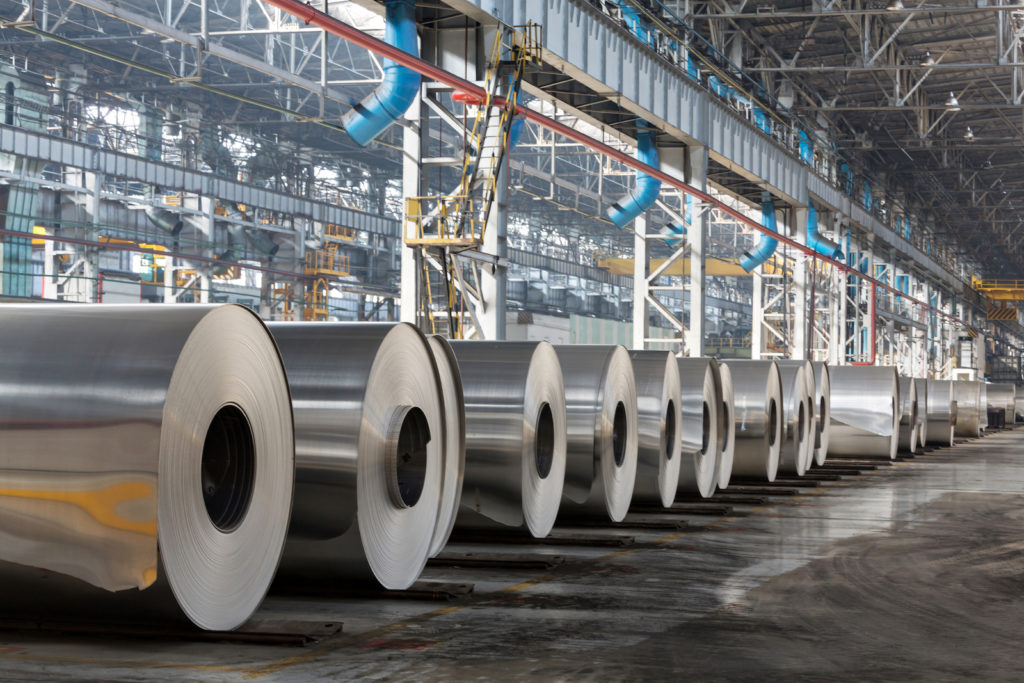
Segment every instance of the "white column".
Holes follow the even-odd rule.
[[[792,346],[789,350],[791,359],[800,360],[805,360],[809,358],[808,351],[808,302],[809,288],[807,287],[810,256],[794,250],[795,261],[793,277],[793,321]],[[804,207],[795,207],[788,212],[791,222],[790,234],[794,234],[798,243],[807,244],[807,227],[808,209]]]
[[[420,196],[421,172],[421,155],[420,118],[422,104],[410,107],[403,135],[403,158],[402,185],[403,215],[405,210],[405,201],[408,197]],[[400,321],[417,324],[419,265],[418,251],[406,245],[404,241],[406,226],[403,220],[400,226],[402,233],[399,238],[400,246]]]
[[[760,268],[756,268],[751,274],[752,288],[751,346],[751,358],[755,360],[761,359],[764,346],[763,289],[763,281]]]
[[[639,350],[646,348],[646,340],[649,335],[649,320],[647,300],[648,289],[647,270],[648,259],[646,238],[647,224],[646,217],[642,215],[633,221],[634,233],[634,263],[633,286],[632,331],[632,348]]]
[[[696,204],[689,228],[690,258],[690,281],[688,286],[690,305],[689,327],[686,339],[689,357],[699,357],[703,355],[705,332],[704,324],[705,306],[705,246],[707,231],[707,212],[703,210],[696,210]],[[707,147],[693,145],[686,148],[686,158],[688,170],[688,183],[700,190],[706,190],[706,177],[708,161]]]
[[[482,310],[477,313],[481,328],[482,338],[489,340],[506,340],[507,278],[507,238],[509,158],[506,154],[497,178],[494,202],[489,213],[481,251],[488,255],[496,257],[494,263],[481,268],[480,292],[482,299]]]

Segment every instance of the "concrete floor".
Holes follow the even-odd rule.
[[[587,680],[694,678],[698,680],[878,680],[1024,680],[1024,428],[934,452],[755,507],[739,505],[731,517],[685,516],[695,529],[676,532],[626,530],[613,532],[634,537],[638,543],[618,549],[547,546],[456,546],[453,550],[558,554],[566,562],[548,573],[538,570],[429,568],[424,579],[474,584],[475,594],[456,602],[368,599],[319,599],[272,596],[258,614],[261,619],[344,623],[344,633],[306,647],[0,633],[0,679],[234,680],[305,681],[321,679],[419,680],[556,679]]]

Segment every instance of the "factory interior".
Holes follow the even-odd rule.
[[[1024,66],[1023,0],[0,0],[0,681],[639,680],[1024,680],[1024,431]]]

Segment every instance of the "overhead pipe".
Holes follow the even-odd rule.
[[[843,259],[843,253],[838,244],[820,234],[818,224],[818,215],[813,203],[808,203],[807,227],[806,236],[807,246],[813,249],[818,253],[833,259]]]
[[[607,211],[610,220],[621,229],[653,205],[657,199],[661,189],[661,181],[645,172],[638,169],[635,185],[632,190],[624,197],[615,202]],[[657,169],[659,163],[657,150],[655,144],[654,136],[646,122],[640,120],[638,124],[637,147],[637,159],[643,163]]]
[[[383,80],[379,87],[358,103],[342,119],[342,125],[351,137],[362,147],[368,144],[406,112],[419,95],[421,78],[418,72],[385,58],[383,66]],[[418,40],[414,0],[385,0],[385,42],[413,56],[418,55]]]
[[[685,206],[684,219],[685,223],[674,222],[666,225],[658,232],[665,237],[663,241],[671,248],[678,248],[683,240],[686,236],[689,228],[692,224],[694,198],[690,195],[685,195]]]
[[[335,18],[299,0],[262,0],[267,4],[279,8],[300,19],[308,25],[313,25],[452,88],[485,97],[486,93],[482,87],[393,46]],[[788,237],[776,233],[711,195],[582,132],[531,109],[523,109],[526,119],[555,133],[636,170],[641,171],[717,209],[741,223],[762,233],[767,234],[805,254],[814,254],[813,250]],[[895,288],[879,282],[868,276],[856,273],[848,265],[834,259],[822,256],[822,260],[846,273],[850,273],[895,294]],[[962,324],[967,324],[955,316],[935,308],[920,300],[912,299],[913,303]],[[495,98],[493,106],[506,107],[508,102],[503,98]]]
[[[163,208],[150,206],[145,209],[145,215],[153,224],[173,236],[177,236],[182,231],[184,224],[182,217]]]
[[[769,259],[777,248],[778,240],[764,232],[759,242],[753,250],[745,252],[740,260],[740,266],[749,273]],[[761,221],[762,225],[773,233],[777,233],[777,226],[773,196],[767,192],[762,192],[762,216]]]

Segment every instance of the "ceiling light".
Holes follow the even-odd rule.
[[[921,63],[922,66],[932,66],[936,63],[933,57],[931,56],[930,51],[926,51],[923,59]]]
[[[961,108],[957,99],[954,93],[950,92],[949,96],[944,105],[952,111],[960,111]]]
[[[975,138],[974,134],[970,126],[967,126],[966,131],[964,135],[965,140],[969,142],[973,142]]]
[[[903,4],[901,0],[891,0],[888,4],[885,9],[888,11],[899,11],[905,9]]]

